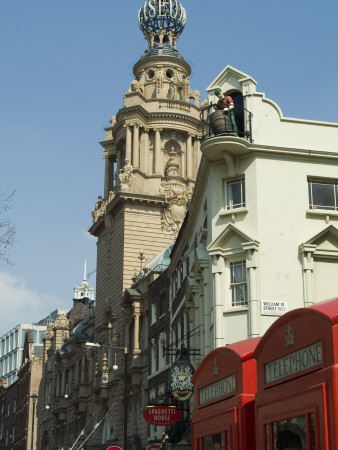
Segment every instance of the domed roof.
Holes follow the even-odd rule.
[[[183,60],[184,60],[183,56],[177,51],[177,49],[170,45],[166,43],[161,44],[159,43],[155,43],[154,46],[146,50],[145,51],[144,55],[141,56],[141,59],[147,58],[151,57],[162,56],[177,58]]]

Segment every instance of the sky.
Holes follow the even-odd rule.
[[[96,239],[87,232],[92,222],[91,213],[98,196],[102,195],[104,171],[103,150],[99,143],[104,139],[104,127],[109,126],[109,118],[123,106],[123,94],[128,90],[133,79],[132,68],[148,47],[137,24],[138,9],[143,5],[143,0],[0,0],[0,192],[15,193],[12,210],[7,213],[16,227],[16,240],[10,251],[11,265],[0,261],[0,337],[19,323],[35,323],[57,308],[72,308],[73,287],[82,281],[85,259],[87,263],[88,282],[95,287]],[[285,116],[319,121],[338,122],[338,2],[334,0],[243,0],[239,3],[220,0],[180,0],[187,13],[186,27],[176,47],[192,67],[190,88],[200,90],[202,101],[206,96],[206,88],[228,64],[253,77],[257,82],[257,89],[278,104]]]

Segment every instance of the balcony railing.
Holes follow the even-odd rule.
[[[222,136],[235,136],[247,139],[251,143],[253,143],[252,130],[252,120],[253,114],[242,106],[236,104],[233,110],[224,111],[215,109],[216,104],[211,104],[202,110],[200,115],[202,123],[202,142],[213,137]],[[232,124],[233,120],[232,113],[237,125],[238,131],[235,130]]]

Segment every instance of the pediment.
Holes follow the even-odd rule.
[[[232,224],[229,224],[213,242],[209,245],[207,249],[210,254],[232,252],[230,253],[242,252],[244,248],[243,244],[251,242],[258,243],[253,238],[247,235]]]
[[[212,95],[215,89],[220,87],[224,93],[231,91],[235,90],[244,93],[244,85],[250,89],[251,94],[256,91],[255,87],[257,83],[252,77],[243,72],[228,65],[223,70],[212,82],[207,89],[208,94]]]
[[[316,252],[321,251],[326,251],[330,252],[334,251],[338,251],[338,229],[331,225],[325,229],[321,232],[314,236],[304,244],[307,245],[316,246]]]

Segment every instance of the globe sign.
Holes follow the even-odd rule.
[[[122,450],[120,447],[116,446],[111,446],[106,449],[107,450]]]

